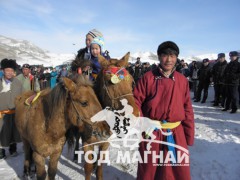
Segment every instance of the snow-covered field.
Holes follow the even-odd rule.
[[[212,107],[210,101],[213,100],[213,88],[209,87],[209,97],[206,104],[197,103],[193,103],[195,115],[195,126],[196,124],[195,142],[194,146],[190,147],[190,157],[192,180],[204,180],[208,179],[213,180],[236,180],[240,179],[240,155],[239,157],[240,149],[240,113],[232,114],[228,112],[222,112],[220,108]],[[68,152],[67,147],[64,147],[64,151],[58,164],[58,171],[56,179],[84,179],[84,173],[83,164],[77,164],[72,162],[72,152]],[[15,157],[8,157],[7,159],[0,161],[0,180],[18,179],[22,176],[23,162],[24,156],[21,143],[18,147],[19,156]],[[126,164],[115,164],[113,162],[110,166],[104,165],[104,179],[109,180],[131,180],[136,178],[137,165],[136,163]],[[116,149],[110,146],[110,159],[113,159],[116,154]],[[91,179],[95,179],[95,175],[93,175]]]

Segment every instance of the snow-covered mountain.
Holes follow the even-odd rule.
[[[30,42],[25,40],[18,40],[6,37],[0,35],[0,59],[7,58],[16,59],[18,64],[22,65],[22,64],[26,63],[40,65],[38,64],[42,64],[45,66],[55,66],[61,64],[66,61],[71,60],[73,59],[75,55],[73,54],[59,54],[51,53],[42,49]]]
[[[18,40],[0,35],[0,60],[4,58],[7,58],[16,59],[18,64],[23,65],[21,64],[28,63],[32,65],[35,64],[37,65],[42,64],[45,66],[54,66],[69,62],[74,59],[75,55],[75,54],[71,53],[67,54],[61,54],[51,53],[48,51],[44,50],[30,42],[25,40]],[[159,63],[158,59],[157,54],[150,52],[137,52],[135,53],[131,53],[130,57],[129,62],[133,63],[135,62],[137,57],[140,57],[141,61],[144,62],[148,62],[151,64],[157,64]],[[217,59],[217,53],[212,53],[214,54],[206,54],[194,56],[184,57],[180,57],[178,58],[183,59],[188,63],[192,62],[194,60],[200,61],[205,58],[210,58],[208,59],[213,60]],[[228,53],[226,53],[226,57],[228,57]],[[113,56],[114,57],[115,56],[111,54],[111,56]]]
[[[156,63],[154,64],[158,64],[159,62],[157,55],[158,54],[155,54],[151,52],[139,52],[132,54],[132,56],[130,58],[130,62],[135,62],[137,57],[140,57],[141,61],[144,62],[149,62],[151,64]],[[212,53],[214,54],[206,54],[194,56],[182,57],[181,56],[178,58],[183,59],[186,61],[184,62],[190,63],[194,60],[197,61],[201,61],[205,58],[209,58],[211,60],[216,60],[217,58],[217,54],[215,53],[216,54]],[[228,55],[226,52],[226,57],[228,57]]]

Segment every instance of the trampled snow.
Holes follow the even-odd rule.
[[[238,180],[240,177],[240,158],[239,154],[240,150],[240,117],[239,112],[236,114],[231,114],[228,112],[222,112],[220,108],[212,107],[209,101],[213,100],[213,88],[209,87],[209,96],[207,104],[193,103],[195,118],[196,131],[195,136],[195,142],[194,146],[190,147],[190,154],[191,174],[193,180],[200,180],[211,179],[215,180],[222,179]],[[57,54],[42,50],[28,41],[17,40],[0,36],[0,59],[7,58],[17,59],[17,61],[20,65],[25,63],[34,64],[42,64],[46,66],[53,66],[61,64],[74,58],[75,54]],[[23,164],[24,156],[22,146],[22,144],[18,144],[18,149],[19,155],[16,157],[11,157],[7,153],[7,159],[0,161],[0,180],[20,179],[23,174]],[[84,179],[84,173],[83,164],[79,164],[72,162],[73,152],[68,152],[66,145],[58,164],[58,171],[56,179]],[[128,163],[117,164],[113,162],[110,166],[104,165],[104,179],[110,180],[117,179],[131,180],[136,178],[137,163],[126,164]],[[156,54],[149,52],[139,52],[131,55],[130,60],[129,61],[134,63],[137,57],[141,57],[142,62],[158,63]],[[193,59],[198,60],[205,58],[216,58],[217,54],[210,54],[208,55],[204,55],[185,58],[191,60]],[[109,147],[110,157],[111,160],[115,159],[118,149],[111,147]],[[93,179],[95,179],[95,175],[93,175]]]
[[[206,104],[197,103],[193,103],[195,118],[195,144],[191,147],[189,147],[190,152],[191,175],[193,180],[207,180],[205,179],[217,180],[221,179],[238,180],[240,176],[240,158],[239,154],[240,150],[240,117],[239,112],[235,114],[231,114],[228,112],[222,112],[220,108],[212,107],[210,101],[213,100],[213,87],[209,87],[209,97]],[[81,162],[80,164],[72,162],[73,152],[68,152],[67,146],[65,146],[58,165],[58,170],[56,179],[84,179],[84,172],[83,165]],[[23,164],[24,156],[22,148],[22,144],[18,144],[18,149],[19,155],[16,157],[7,157],[7,159],[0,161],[0,180],[20,179],[23,174]],[[127,164],[128,163],[117,164],[113,162],[110,166],[104,165],[104,179],[109,180],[117,179],[132,180],[136,178],[137,167],[137,163],[133,163]],[[109,148],[110,154],[110,160],[114,160],[116,156],[118,149],[111,147]],[[93,173],[92,179],[96,179],[96,177]]]

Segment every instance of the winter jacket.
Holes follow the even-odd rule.
[[[224,73],[224,83],[227,85],[239,85],[240,75],[240,62],[239,64],[238,60],[234,60],[236,61],[231,61],[226,67]]]
[[[86,59],[87,61],[90,57],[90,53],[87,47],[83,48],[78,51],[77,58],[82,59]]]
[[[202,83],[206,84],[205,83],[209,84],[210,83],[211,71],[211,66],[210,68],[209,63],[207,66],[201,65],[203,66],[199,69],[198,74],[199,79],[199,83]]]
[[[98,74],[100,72],[101,68],[101,66],[99,62],[98,61],[98,57],[91,56],[90,60],[92,65],[92,73],[94,74]],[[103,53],[102,55],[105,59],[109,60],[111,58],[107,55],[109,54]]]
[[[198,80],[199,76],[198,78],[198,73],[199,69],[195,67],[193,68],[192,69],[190,76],[192,80]]]
[[[181,75],[182,73],[185,77],[189,77],[190,73],[190,72],[189,68],[182,68],[181,71]]]
[[[2,84],[4,80],[2,79],[0,79],[0,111],[5,110],[14,109],[15,107],[15,102],[14,102],[16,97],[21,94],[23,90],[21,82],[16,78],[13,78],[11,85],[10,90],[6,92],[1,92],[3,88],[3,86]]]
[[[224,71],[227,65],[227,61],[223,61],[225,62],[220,63],[222,62],[218,62],[213,66],[212,71],[212,75],[214,84],[223,84],[224,80],[224,76],[222,75],[224,75]]]
[[[23,74],[19,74],[17,77],[20,82],[22,83],[24,93],[25,92],[30,90],[39,91],[40,91],[40,86],[38,81],[39,80],[34,77],[35,76],[29,75],[30,76],[26,78]]]

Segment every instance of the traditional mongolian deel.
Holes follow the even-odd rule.
[[[166,122],[181,122],[177,127],[172,129],[173,135],[174,140],[176,144],[188,150],[188,145],[193,145],[194,139],[194,120],[192,106],[189,93],[189,87],[187,79],[182,75],[175,71],[168,79],[160,72],[159,68],[154,70],[146,73],[139,81],[134,91],[136,103],[141,111],[143,117],[148,117],[153,120],[158,120],[162,122],[166,119]],[[183,179],[190,179],[190,166],[179,166],[175,167],[171,166],[160,166],[154,165],[149,161],[146,163],[139,163],[138,171],[138,175],[139,179],[176,179],[176,177]],[[158,152],[163,151],[164,157],[168,151],[170,151],[166,145],[154,143],[151,150]],[[160,131],[153,131],[154,135],[156,136],[156,140],[163,141],[167,142],[167,137],[163,135]],[[141,142],[139,150],[142,157],[143,157],[147,146],[146,142]],[[148,157],[148,159],[152,159],[152,152]]]

